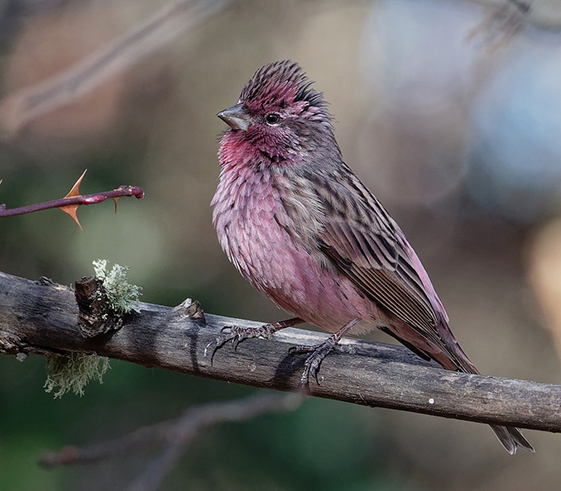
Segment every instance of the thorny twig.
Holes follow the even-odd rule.
[[[82,195],[71,198],[64,198],[38,203],[10,209],[7,209],[5,204],[0,204],[0,218],[30,213],[49,209],[58,208],[71,205],[88,205],[100,203],[109,198],[129,197],[134,196],[140,200],[144,195],[142,188],[136,186],[122,185],[111,191],[102,192],[86,195]]]
[[[127,197],[134,196],[138,199],[144,198],[144,192],[142,188],[136,186],[122,185],[112,191],[108,191],[86,195],[81,195],[79,191],[80,184],[85,175],[85,171],[76,182],[68,194],[63,198],[53,200],[10,209],[7,209],[5,204],[0,204],[0,218],[31,213],[48,209],[58,208],[66,213],[82,228],[76,214],[77,208],[82,205],[88,205],[100,203],[111,197],[115,202],[115,207],[117,206],[117,202],[120,197]]]

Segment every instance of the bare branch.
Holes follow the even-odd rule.
[[[175,3],[168,4],[144,22],[134,27],[113,41],[108,43],[62,72],[36,84],[19,89],[0,100],[0,136],[7,140],[17,135],[19,131],[36,118],[81,98],[118,74],[128,69],[138,61],[174,39],[185,31],[201,24],[235,0],[182,0]],[[530,25],[543,30],[558,31],[560,27],[559,22],[548,19],[535,19],[532,15],[532,0],[506,0],[498,7],[487,0],[461,0],[464,2],[473,3],[492,8],[492,12],[482,24],[474,29],[471,37],[486,31],[505,42],[518,32],[525,25]]]
[[[17,90],[0,101],[0,130],[5,138],[13,137],[28,123],[38,117],[76,100],[98,87],[109,79],[133,66],[136,62],[172,40],[188,29],[197,26],[229,4],[233,0],[183,0],[166,5],[143,23],[136,26],[119,37],[73,65],[68,69],[42,82]]]
[[[302,401],[302,397],[296,394],[286,394],[282,395],[266,393],[238,401],[209,404],[187,410],[174,427],[168,437],[171,442],[161,453],[145,470],[128,489],[128,491],[150,491],[156,489],[165,476],[173,469],[187,446],[195,437],[200,430],[225,422],[242,421],[250,419],[267,412],[283,412],[296,409]]]
[[[63,286],[35,282],[0,273],[0,352],[14,354],[21,358],[30,353],[54,356],[70,351],[93,353],[151,367],[156,367],[253,386],[293,392],[297,387],[304,359],[287,352],[290,346],[301,344],[316,344],[326,339],[325,334],[290,328],[275,334],[273,340],[250,339],[242,343],[235,352],[227,345],[216,354],[213,366],[204,355],[204,347],[213,340],[223,326],[232,323],[245,326],[258,326],[255,322],[206,314],[204,318],[191,318],[187,307],[177,309],[142,303],[140,314],[131,314],[125,321],[123,328],[114,334],[90,339],[82,338],[77,323],[77,310],[73,290]],[[360,404],[404,410],[451,418],[555,432],[561,432],[561,386],[502,378],[471,375],[447,371],[420,359],[403,347],[344,338],[348,350],[330,355],[322,365],[320,376],[321,385],[310,384],[311,395]]]
[[[493,51],[508,44],[516,34],[520,32],[529,19],[531,12],[531,4],[520,0],[506,0],[502,6],[494,8],[490,14],[477,26],[468,34],[467,39],[470,40],[482,35],[488,51]]]
[[[177,461],[201,430],[227,422],[244,421],[268,412],[284,412],[296,409],[304,398],[296,394],[282,394],[266,392],[239,400],[221,403],[212,403],[191,407],[179,418],[140,428],[132,433],[121,438],[82,448],[68,446],[55,453],[49,453],[41,458],[40,463],[45,467],[90,463],[144,448],[150,443],[164,443],[164,448],[131,485],[128,491],[147,491],[156,489],[168,472],[173,469]]]

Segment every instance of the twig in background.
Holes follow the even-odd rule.
[[[92,463],[143,448],[149,443],[165,444],[163,449],[134,481],[126,491],[151,491],[156,489],[165,477],[174,467],[178,460],[198,434],[204,429],[224,423],[244,421],[266,413],[275,412],[288,412],[296,409],[304,399],[300,394],[283,394],[266,392],[251,396],[240,400],[221,403],[212,403],[195,406],[186,410],[182,416],[176,419],[141,428],[121,438],[82,448],[68,446],[55,453],[48,453],[40,459],[40,464],[50,468],[59,466]]]
[[[143,23],[131,29],[119,37],[73,65],[61,73],[39,83],[17,90],[0,101],[0,136],[8,139],[13,137],[27,124],[36,118],[78,99],[96,88],[117,74],[129,68],[136,62],[172,40],[182,33],[199,25],[231,3],[234,0],[184,0],[173,4],[167,5]]]

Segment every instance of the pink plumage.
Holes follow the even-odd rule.
[[[425,359],[434,359],[446,369],[474,373],[479,373],[457,342],[449,328],[449,319],[421,262],[399,227],[382,205],[343,161],[333,130],[329,113],[321,93],[316,91],[297,64],[285,61],[270,64],[258,70],[244,88],[237,105],[218,114],[230,127],[221,140],[219,155],[221,166],[220,181],[212,203],[214,210],[213,219],[221,245],[230,260],[248,281],[284,310],[331,333],[332,346],[345,332],[360,333],[379,327]],[[492,426],[503,446],[512,454],[518,447],[534,451],[517,428]]]

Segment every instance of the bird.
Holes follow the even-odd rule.
[[[301,384],[309,384],[309,377],[316,377],[322,360],[334,349],[344,334],[358,335],[377,328],[393,337],[422,358],[436,361],[445,369],[471,374],[479,373],[450,330],[448,316],[421,261],[396,222],[386,209],[344,161],[334,133],[333,120],[322,92],[312,87],[313,83],[297,63],[287,60],[270,63],[258,69],[244,87],[237,103],[217,114],[229,127],[222,136],[218,153],[220,165],[219,183],[212,201],[213,221],[221,247],[242,276],[279,307],[295,317],[252,329],[227,325],[205,351],[215,352],[230,340],[235,347],[243,340],[254,337],[270,338],[278,330],[307,322],[332,334],[327,341],[311,348],[302,373]],[[520,448],[534,453],[533,447],[517,427],[490,425],[501,444],[512,455]]]

